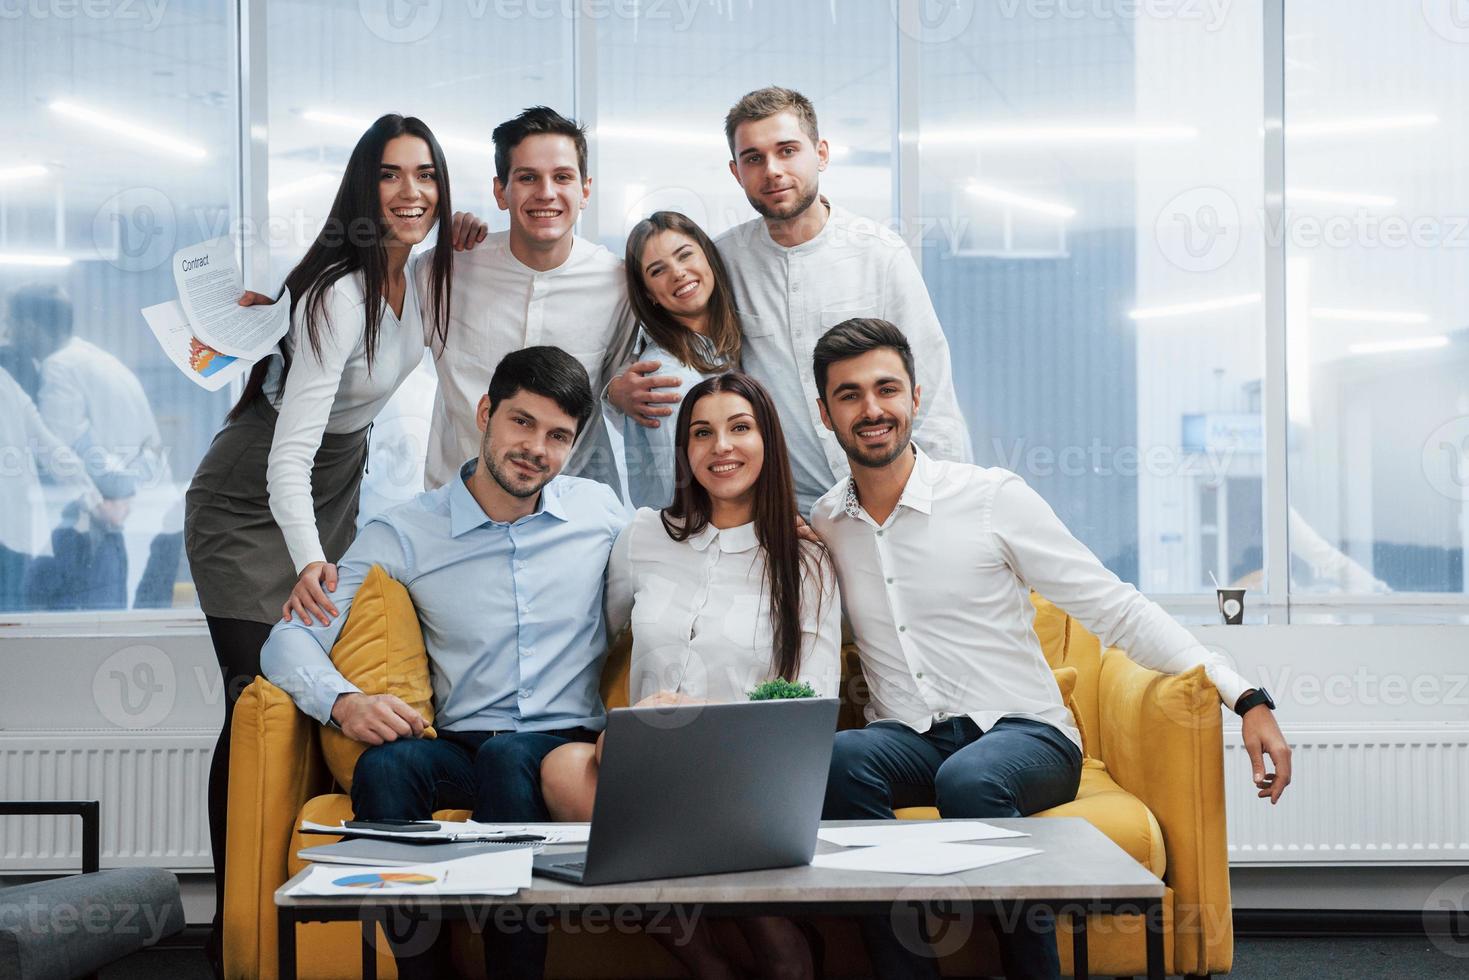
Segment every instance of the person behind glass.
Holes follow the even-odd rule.
[[[923,391],[914,382],[914,353],[900,328],[882,319],[846,320],[823,335],[814,347],[813,365],[821,416],[848,456],[852,475],[819,499],[811,523],[831,551],[871,697],[864,729],[837,732],[824,807],[825,819],[893,819],[895,807],[936,805],[945,818],[1022,817],[1074,799],[1083,761],[1080,735],[1063,703],[1033,627],[1032,587],[1097,635],[1103,648],[1117,646],[1142,665],[1173,675],[1201,665],[1225,704],[1242,709],[1244,743],[1253,761],[1258,795],[1276,801],[1290,780],[1290,752],[1268,707],[1252,703],[1251,685],[1162,610],[1103,566],[1020,477],[1008,470],[935,460],[911,441]],[[996,928],[1007,977],[1058,977],[1059,965],[1049,919],[1008,933]],[[888,916],[864,920],[862,929],[877,976],[938,977],[935,960],[917,955],[913,935],[900,944]],[[1265,775],[1262,754],[1270,756],[1278,773]]]
[[[155,414],[138,376],[113,354],[75,334],[75,306],[65,291],[55,285],[36,283],[18,288],[8,299],[9,340],[21,358],[36,366],[36,405],[48,429],[83,459],[90,477],[119,472],[148,487],[166,485],[172,480]]]
[[[39,475],[44,472],[79,496],[73,501],[79,511],[94,512],[104,500],[87,474],[82,460],[47,428],[30,396],[7,368],[0,368],[0,449],[12,455],[13,465],[0,466],[0,499],[6,502],[0,510],[0,612],[22,611],[28,607],[27,588],[34,580],[30,573],[34,562],[46,560],[48,548],[45,539],[47,517]]]
[[[226,702],[223,727],[212,758],[208,792],[217,907],[208,953],[217,967],[224,886],[230,732],[234,703],[260,670],[260,652],[273,623],[293,615],[326,623],[337,611],[323,591],[337,584],[336,563],[352,540],[370,422],[422,359],[425,331],[445,338],[450,309],[451,223],[437,219],[450,213],[450,183],[442,151],[429,128],[418,118],[389,114],[377,119],[355,145],[323,229],[284,281],[291,297],[291,325],[277,352],[255,364],[240,398],[201,461],[186,496],[185,548],[223,679]],[[421,297],[410,267],[410,252],[437,224],[438,234],[426,294]]]
[[[628,236],[624,266],[630,303],[640,325],[633,359],[657,364],[653,370],[683,386],[693,386],[713,375],[738,368],[740,349],[739,326],[725,266],[708,235],[691,219],[679,212],[657,211],[638,223]],[[644,426],[629,416],[609,412],[614,424],[621,424],[630,501],[635,508],[665,508],[674,498],[674,426]]]
[[[351,789],[353,812],[358,819],[425,819],[441,808],[468,808],[476,821],[525,823],[547,820],[540,779],[541,760],[560,745],[593,741],[606,722],[599,687],[607,636],[604,620],[605,572],[614,542],[628,518],[613,490],[598,481],[561,475],[579,434],[596,408],[586,370],[571,354],[543,345],[510,353],[498,364],[475,412],[481,445],[452,481],[371,519],[342,559],[336,597],[342,611],[328,624],[277,623],[261,655],[265,676],[288,693],[304,713],[369,746],[356,762]],[[374,565],[405,586],[420,619],[434,689],[436,739],[419,738],[426,722],[414,709],[392,694],[364,695],[335,669],[329,657],[359,587]],[[493,926],[484,930],[486,964],[497,976],[538,977],[544,966],[545,934],[531,929],[503,935]],[[424,952],[398,957],[399,976],[442,976],[444,946],[437,942]],[[415,929],[395,949],[418,947]]]
[[[676,423],[674,499],[660,511],[642,507],[618,537],[608,568],[607,612],[611,637],[631,620],[633,641],[629,678],[629,699],[638,706],[739,701],[763,681],[777,677],[808,683],[819,697],[837,697],[839,684],[840,609],[833,569],[820,545],[801,539],[785,441],[773,402],[759,383],[741,373],[725,373],[698,382],[686,395]],[[667,947],[697,977],[736,977],[742,968],[762,977],[813,977],[813,955],[801,930],[787,918],[755,917],[734,922],[746,942],[702,924],[691,943]],[[584,821],[591,818],[601,747],[600,737],[595,745],[569,744],[550,753],[540,767],[544,795],[554,819]],[[754,964],[735,964],[742,944],[757,958]]]

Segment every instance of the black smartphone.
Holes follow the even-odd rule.
[[[433,832],[441,829],[440,823],[425,821],[397,820],[388,819],[375,821],[348,821],[344,822],[344,828],[350,830],[364,830],[406,833]]]

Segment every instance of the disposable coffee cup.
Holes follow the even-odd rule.
[[[1244,600],[1246,589],[1242,588],[1220,588],[1216,590],[1219,610],[1226,625],[1242,625],[1244,613]]]

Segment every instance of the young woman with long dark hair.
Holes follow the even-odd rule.
[[[661,363],[656,373],[689,388],[716,374],[738,369],[741,337],[728,274],[713,242],[696,222],[679,212],[657,211],[636,224],[627,238],[624,266],[630,303],[640,325],[633,360]],[[667,424],[649,427],[630,416],[621,416],[629,495],[634,507],[665,508],[674,498],[674,426]]]
[[[776,677],[808,683],[819,697],[837,697],[840,678],[840,608],[833,566],[821,545],[802,539],[785,440],[773,402],[765,389],[747,375],[731,372],[700,381],[682,400],[675,433],[676,495],[664,510],[640,509],[619,536],[610,559],[606,602],[610,636],[631,619],[633,636],[629,700],[641,705],[741,701],[760,683]],[[543,794],[554,820],[590,820],[601,744],[563,745],[544,758],[541,773]],[[736,921],[757,960],[754,975],[772,975],[771,964],[813,963],[800,927],[783,918],[753,917]],[[696,977],[738,976],[734,962],[739,943],[724,943],[705,926],[693,942],[669,948]]]
[[[371,421],[422,359],[426,336],[446,340],[453,247],[449,177],[441,149],[429,128],[419,118],[388,114],[376,120],[355,145],[323,229],[284,281],[291,298],[291,326],[276,352],[255,365],[242,394],[199,465],[186,496],[185,541],[192,574],[223,677],[224,723],[212,760],[208,797],[218,907],[208,953],[217,968],[224,888],[230,731],[235,700],[260,670],[260,651],[274,623],[293,614],[326,620],[337,612],[326,595],[336,584],[335,564],[352,540]],[[438,224],[427,296],[418,296],[409,253]]]

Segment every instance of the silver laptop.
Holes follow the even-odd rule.
[[[534,869],[541,875],[588,885],[805,865],[813,856],[825,793],[838,711],[836,699],[794,699],[779,701],[616,709],[609,713],[587,850],[535,856]]]

